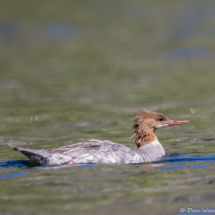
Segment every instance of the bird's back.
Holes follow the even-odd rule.
[[[89,142],[77,143],[72,145],[64,146],[57,149],[51,150],[50,153],[58,153],[71,157],[71,163],[131,163],[134,159],[136,153],[135,150],[133,150],[123,145],[106,140],[102,141],[98,140],[92,140]]]
[[[50,150],[36,150],[28,149],[12,145],[9,145],[14,149],[19,151],[31,160],[38,163],[42,165],[56,165],[70,163],[139,163],[144,162],[141,157],[138,153],[137,150],[133,150],[123,145],[106,140],[102,141],[98,140],[93,140],[86,142],[78,143],[61,147],[56,149]]]

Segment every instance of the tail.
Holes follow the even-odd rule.
[[[8,144],[9,146],[15,150],[19,151],[20,152],[24,155],[30,160],[32,161],[40,164],[43,165],[47,164],[47,157],[48,151],[44,150],[33,150],[16,146],[12,144]]]

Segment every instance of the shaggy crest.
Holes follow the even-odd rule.
[[[157,140],[157,138],[154,132],[155,132],[156,129],[162,126],[163,120],[164,122],[168,119],[162,114],[146,110],[140,110],[134,118],[134,120],[133,118],[134,124],[132,128],[133,135],[132,136],[134,142],[138,147],[138,148],[143,145],[147,144],[155,140]],[[159,120],[163,119],[162,120],[162,121]]]

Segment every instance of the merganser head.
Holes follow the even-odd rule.
[[[154,133],[156,129],[164,127],[176,125],[185,124],[189,123],[189,121],[177,121],[168,119],[167,117],[160,113],[157,113],[152,111],[144,110],[140,110],[134,118],[134,124],[132,130],[133,134],[132,136],[133,140],[139,148],[141,146],[151,142],[158,139]]]

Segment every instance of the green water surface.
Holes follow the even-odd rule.
[[[160,1],[114,0],[50,1],[2,0],[0,8],[0,165],[0,214],[81,214],[106,215],[179,214],[180,208],[191,208],[214,207],[215,195],[215,133],[215,70],[214,49],[215,2],[211,1],[186,0]],[[10,142],[15,142],[19,145],[34,149],[50,149],[91,139],[109,140],[134,148],[136,147],[130,138],[131,134],[132,119],[139,108],[161,112],[171,119],[180,120],[189,120],[191,124],[172,127],[168,129],[159,130],[155,133],[169,155],[177,153],[184,154],[168,161],[142,165],[83,165],[42,168],[21,160],[27,160],[23,155],[6,146]],[[191,159],[187,155],[197,156]]]

